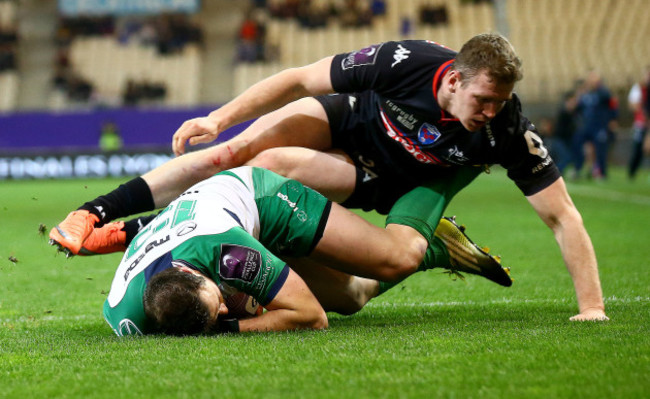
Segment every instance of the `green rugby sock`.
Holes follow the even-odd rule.
[[[432,269],[437,267],[444,268],[449,268],[451,265],[448,251],[444,243],[438,238],[434,236],[429,241],[429,245],[425,254],[425,256],[418,268],[418,272]]]
[[[418,267],[417,272],[432,269],[436,267],[447,268],[451,267],[448,250],[442,241],[434,235],[436,229],[447,205],[454,195],[481,173],[482,169],[474,167],[463,167],[415,188],[401,197],[393,206],[386,219],[386,224],[398,224],[411,227],[420,233],[429,243],[423,261]],[[400,282],[379,282],[379,295],[394,287]]]
[[[441,240],[434,236],[430,242],[422,262],[418,267],[417,272],[429,270],[437,267],[446,268],[450,267],[449,255],[445,245]],[[400,283],[402,280],[395,282],[387,282],[379,281],[379,291],[377,295],[378,296],[389,290]]]

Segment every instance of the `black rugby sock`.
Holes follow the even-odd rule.
[[[100,221],[95,227],[99,227],[106,223],[118,218],[124,217],[143,212],[155,210],[153,197],[150,189],[147,183],[141,177],[137,177],[121,185],[117,188],[109,193],[98,197],[91,201],[85,203],[79,209],[87,210],[99,217]]]

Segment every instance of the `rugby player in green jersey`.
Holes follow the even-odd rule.
[[[182,335],[220,331],[273,331],[305,328],[318,329],[327,327],[326,310],[347,314],[357,312],[371,299],[391,286],[371,279],[351,275],[374,276],[373,267],[381,262],[388,262],[387,269],[446,267],[483,275],[505,285],[512,283],[509,276],[496,260],[473,245],[452,221],[446,220],[438,227],[422,227],[420,231],[404,225],[390,224],[386,230],[375,226],[300,183],[261,168],[242,167],[220,173],[192,187],[146,224],[131,241],[116,272],[104,309],[104,317],[118,335],[155,333],[159,332]],[[255,317],[225,322],[228,310],[223,298],[234,292],[243,292],[255,298],[268,311]],[[104,232],[116,240],[109,246],[113,252],[126,244],[123,221],[94,230],[89,240],[105,239]],[[439,251],[428,243],[434,239],[449,243],[450,250]],[[290,258],[290,268],[281,258]]]

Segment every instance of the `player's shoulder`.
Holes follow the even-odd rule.
[[[137,335],[143,335],[147,333],[145,320],[143,318],[143,312],[133,312],[131,308],[127,312],[120,306],[116,308],[111,306],[106,299],[103,308],[103,315],[106,322],[118,336]]]
[[[456,57],[457,52],[439,43],[428,40],[402,40],[400,41],[389,41],[382,44],[381,49],[382,53],[399,53],[415,57],[421,57],[429,59],[439,60],[443,63]]]
[[[452,50],[434,42],[423,40],[404,40],[384,42],[377,50],[376,65],[377,69],[384,72],[386,77],[393,80],[389,86],[391,87],[415,76],[419,76],[424,72],[428,79],[431,77],[428,71],[435,71],[442,65],[455,58],[456,53]]]

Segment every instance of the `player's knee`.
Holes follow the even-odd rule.
[[[332,309],[336,312],[343,315],[351,315],[360,311],[365,305],[368,301],[368,297],[361,292],[357,291],[347,292],[342,293],[339,304],[336,309]]]
[[[388,282],[397,282],[403,280],[417,271],[419,266],[423,262],[425,248],[423,249],[416,246],[405,246],[393,252],[391,262],[389,263],[390,267],[385,268],[380,280]]]
[[[388,267],[385,268],[385,275],[380,280],[390,282],[398,282],[417,272],[420,265],[423,261],[428,247],[428,242],[423,236],[412,229],[405,226],[389,225],[388,232],[394,237],[389,242],[391,247],[387,252],[389,255]]]
[[[294,160],[289,156],[285,150],[278,148],[273,148],[262,151],[249,161],[248,160],[247,165],[264,168],[272,171],[286,177],[291,177],[292,172],[296,166]]]

